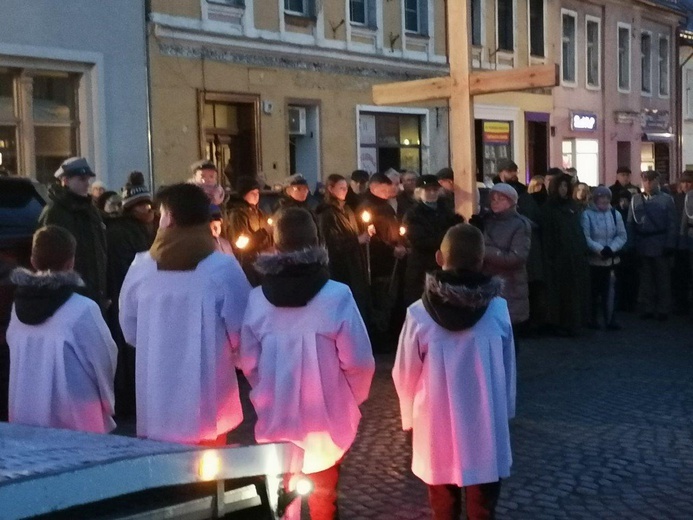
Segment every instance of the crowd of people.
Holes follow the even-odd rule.
[[[13,422],[105,433],[112,431],[118,418],[135,417],[138,437],[218,447],[243,420],[241,390],[246,379],[257,418],[254,435],[258,442],[290,441],[304,449],[304,472],[314,480],[315,491],[309,500],[311,518],[338,518],[337,489],[340,466],[356,436],[360,418],[359,406],[367,399],[375,368],[373,351],[397,351],[392,375],[400,401],[403,430],[413,432],[413,470],[428,486],[434,518],[459,518],[464,489],[468,518],[492,518],[503,478],[510,476],[511,456],[508,422],[515,410],[515,356],[520,339],[535,334],[574,336],[584,327],[619,330],[616,310],[639,310],[641,319],[666,320],[672,311],[688,312],[693,242],[693,172],[684,172],[672,197],[660,184],[657,171],[641,173],[642,189],[631,184],[631,171],[619,167],[615,185],[590,187],[578,181],[576,172],[554,168],[522,185],[515,162],[501,161],[491,187],[479,187],[479,211],[467,224],[454,208],[454,171],[445,167],[435,175],[391,170],[373,174],[357,169],[349,177],[333,174],[326,179],[322,200],[317,200],[301,174],[288,176],[281,194],[269,208],[263,198],[264,184],[253,177],[237,178],[232,195],[221,186],[213,162],[194,162],[188,182],[164,187],[153,197],[141,172],[132,172],[119,195],[92,181],[95,175],[85,158],[70,158],[60,166],[32,244],[31,269],[16,269],[10,277],[17,290],[7,338],[11,353],[9,413]]]

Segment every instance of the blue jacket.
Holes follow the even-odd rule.
[[[619,263],[618,257],[612,258],[603,258],[600,253],[607,245],[614,253],[618,253],[625,245],[627,241],[627,236],[625,227],[621,214],[611,207],[605,211],[601,211],[591,204],[588,209],[584,211],[581,217],[582,226],[590,253],[588,259],[590,265],[601,266],[610,266]]]

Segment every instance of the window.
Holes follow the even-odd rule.
[[[641,36],[641,90],[643,94],[651,95],[652,89],[652,73],[651,69],[652,53],[652,46],[651,44],[652,38],[650,33],[643,32]]]
[[[497,26],[498,50],[514,51],[514,35],[513,0],[497,0]]]
[[[669,39],[666,37],[659,37],[659,97],[668,97],[670,92],[669,65]]]
[[[529,13],[530,35],[530,52],[531,56],[541,57],[545,57],[544,28],[544,0],[529,0]]]
[[[577,15],[575,12],[562,10],[562,77],[563,83],[570,84],[575,84],[577,79],[576,44],[576,37]]]
[[[79,129],[77,95],[80,77],[74,74],[14,69],[0,69],[0,168],[22,174],[33,173],[38,181],[45,183],[53,183],[53,173],[66,158],[80,154],[77,139]],[[20,111],[16,109],[20,105],[28,109]]]
[[[235,7],[245,7],[245,0],[207,0],[208,3],[225,5]]]
[[[588,87],[599,88],[601,83],[601,65],[600,20],[595,18],[586,17],[586,24],[585,28],[586,38],[586,82]]]
[[[472,37],[472,45],[478,46],[482,46],[482,0],[471,0],[470,4],[471,6]]]
[[[408,32],[423,35],[427,34],[428,17],[427,8],[427,0],[405,0],[404,5],[404,10],[405,30]]]
[[[376,28],[376,8],[375,0],[350,0],[349,8],[350,10],[350,22],[354,25],[367,26],[365,27]]]
[[[284,0],[284,7],[285,11],[291,14],[302,16],[314,16],[314,0]]]
[[[563,168],[573,167],[577,169],[580,181],[586,183],[591,186],[595,186],[599,185],[601,181],[599,177],[599,141],[591,139],[569,139],[562,141]]]
[[[359,161],[360,167],[370,172],[381,172],[391,168],[398,170],[406,169],[418,172],[422,171],[421,136],[423,117],[419,115],[408,114],[372,113],[361,112],[359,116],[360,156]]]
[[[630,66],[631,43],[630,44],[631,29],[630,25],[619,23],[618,28],[618,90],[622,92],[629,92],[631,84],[630,74],[631,64]]]
[[[685,82],[684,86],[685,92],[685,118],[689,120],[693,119],[693,69],[685,69]]]

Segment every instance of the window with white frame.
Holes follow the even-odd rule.
[[[483,10],[482,0],[471,0],[470,4],[471,8],[472,41],[472,45],[478,46],[482,46],[482,8]]]
[[[217,4],[229,6],[233,7],[237,7],[241,8],[245,7],[245,0],[207,0],[208,3],[213,4]]]
[[[652,69],[651,65],[652,61],[652,35],[648,32],[643,32],[641,35],[641,92],[647,95],[651,95],[652,91]]]
[[[664,36],[660,36],[659,41],[659,50],[658,54],[659,60],[659,96],[664,97],[668,97],[670,93],[669,55],[669,38]]]
[[[685,69],[685,83],[683,87],[685,94],[685,118],[688,120],[693,120],[693,69]]]
[[[376,7],[375,0],[350,0],[349,5],[349,11],[350,21],[352,25],[374,28],[377,26],[376,21]]]
[[[428,17],[428,0],[404,0],[404,10],[405,30],[410,33],[422,35],[427,35]]]
[[[577,22],[577,13],[573,11],[562,10],[562,57],[561,61],[562,79],[564,84],[575,84],[577,80],[577,65],[576,44]]]
[[[529,16],[530,38],[530,52],[531,56],[540,57],[545,57],[544,24],[544,7],[545,0],[529,0]]]
[[[0,168],[15,173],[33,175],[39,182],[48,183],[53,182],[53,173],[66,158],[79,154],[79,123],[77,98],[80,79],[80,75],[71,73],[24,69],[0,69]]]
[[[514,0],[497,0],[497,35],[498,49],[506,51],[514,51],[514,17],[513,6]]]
[[[587,15],[585,24],[586,58],[586,86],[592,88],[598,88],[601,84],[601,23],[600,19],[588,16]]]
[[[314,0],[284,0],[284,10],[289,14],[300,16],[314,16]]]
[[[618,23],[617,28],[618,58],[618,90],[622,92],[629,92],[631,85],[631,26],[627,24]]]

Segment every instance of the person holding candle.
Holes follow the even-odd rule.
[[[362,231],[356,216],[353,211],[346,203],[348,188],[347,180],[342,175],[334,174],[327,177],[325,201],[317,210],[319,229],[320,234],[323,238],[329,257],[330,278],[348,285],[351,289],[362,316],[367,319],[370,299],[367,281],[367,270],[364,245],[368,244],[375,230],[373,226]]]
[[[229,211],[227,235],[232,245],[233,251],[252,286],[257,286],[260,282],[259,276],[253,265],[258,255],[270,249],[272,245],[271,228],[268,218],[258,206],[260,198],[260,185],[254,177],[245,176],[238,178],[236,194],[229,202]]]

